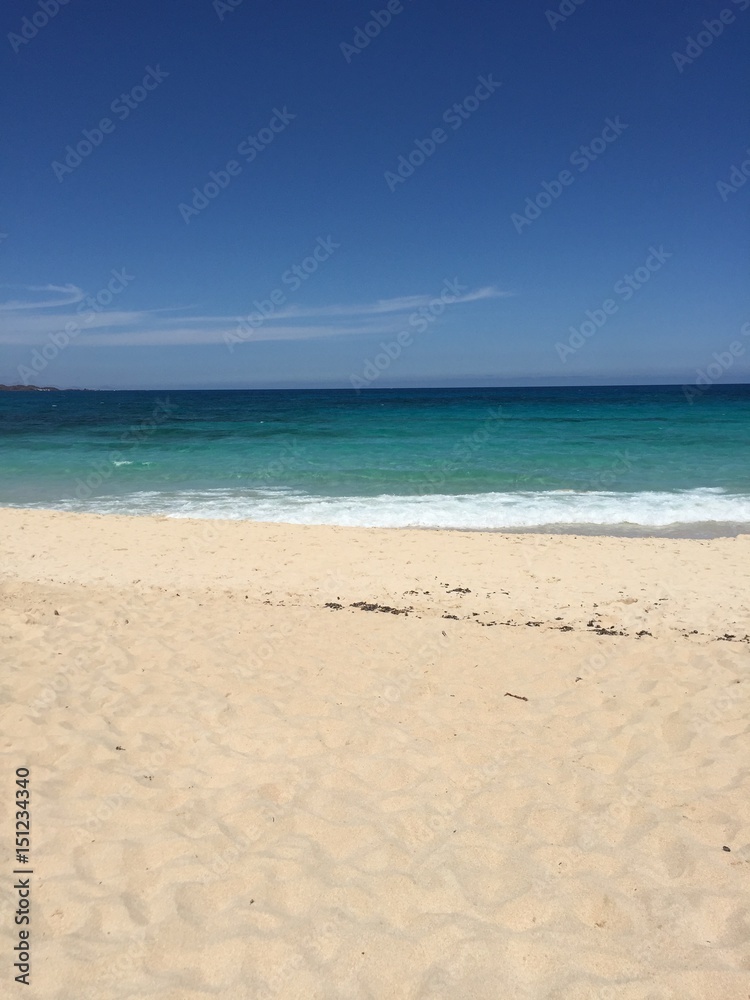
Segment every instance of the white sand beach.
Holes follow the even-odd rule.
[[[186,1000],[271,998],[322,1000],[743,1000],[750,998],[750,743],[748,739],[750,538],[700,541],[331,528],[85,515],[2,509],[2,745],[4,794],[0,798],[5,904],[1,927],[6,995],[53,1000]],[[13,788],[18,767],[30,768],[32,979],[28,988],[13,982]]]

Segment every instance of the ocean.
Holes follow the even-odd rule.
[[[680,386],[646,387],[263,391],[0,392],[0,505],[71,511],[320,524],[711,537],[750,532],[750,385],[713,385],[689,401]]]

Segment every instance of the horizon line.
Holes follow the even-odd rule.
[[[557,388],[664,388],[691,386],[696,382],[673,381],[669,382],[586,382],[552,383],[474,384],[386,385],[357,388],[341,384],[331,385],[307,385],[223,386],[97,387],[75,386],[66,387],[13,384],[0,384],[0,392],[221,392],[305,392],[344,391],[359,394],[363,392],[451,390]],[[728,388],[750,386],[750,379],[742,382],[715,382],[701,387],[705,389],[719,387]]]

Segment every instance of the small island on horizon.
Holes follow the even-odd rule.
[[[0,391],[64,391],[54,387],[49,386],[45,387],[40,387],[32,385],[22,385],[18,384],[12,385],[8,385],[0,384]]]
[[[83,388],[74,388],[62,389],[58,387],[48,386],[23,385],[19,384],[10,385],[0,384],[0,391],[17,392],[93,392],[98,390]]]

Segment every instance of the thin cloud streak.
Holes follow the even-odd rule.
[[[76,304],[82,301],[85,295],[83,290],[71,284],[60,286],[50,284],[42,286],[34,286],[30,285],[16,286],[2,285],[3,288],[19,288],[24,292],[57,293],[63,293],[64,297],[41,302],[35,299],[16,299],[0,304],[0,311],[7,311],[12,312],[35,309],[45,309]]]
[[[48,309],[55,306],[79,304],[86,294],[74,285],[48,286],[26,286],[26,290],[65,293],[67,298],[47,302],[13,301],[0,305],[0,343],[38,346],[50,335],[75,328],[71,336],[77,345],[95,347],[195,346],[222,343],[224,336],[246,322],[248,315],[259,317],[254,307],[244,316],[178,316],[179,309],[93,311],[87,306],[68,312],[48,313]],[[412,295],[360,304],[342,304],[316,307],[292,306],[277,309],[245,337],[248,342],[279,340],[289,341],[344,336],[388,335],[405,329],[410,315],[434,301],[434,295]],[[513,294],[488,285],[457,296],[450,302],[451,306],[507,297]],[[322,326],[320,320],[329,320]]]
[[[395,312],[409,312],[427,305],[434,299],[426,294],[386,300],[379,300],[374,303],[350,306],[344,305],[335,305],[323,307],[290,307],[277,315],[286,318],[351,316],[364,315],[376,315]],[[489,285],[458,297],[451,304],[459,304],[493,298],[510,297],[515,293],[501,291]]]
[[[193,346],[223,343],[222,338],[227,328],[215,329],[181,327],[167,328],[159,329],[148,329],[127,332],[97,333],[80,337],[78,341],[82,346],[113,347]],[[359,326],[348,326],[333,328],[329,326],[287,327],[279,326],[271,328],[259,328],[247,342],[276,341],[297,341],[345,335],[362,335],[365,331]],[[384,327],[366,331],[376,333],[388,333],[391,327]]]

